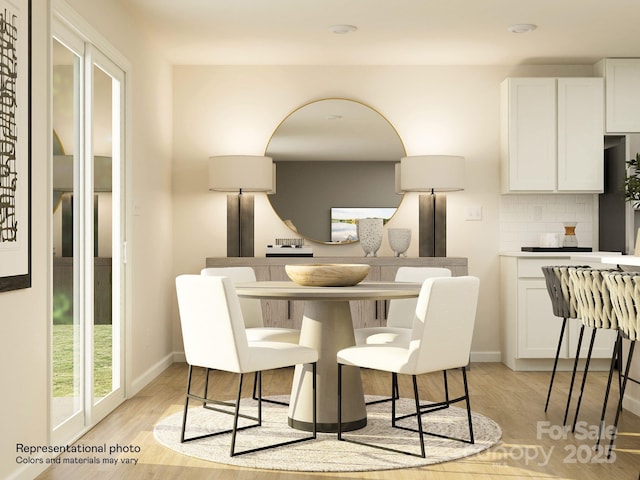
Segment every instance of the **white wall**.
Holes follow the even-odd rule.
[[[473,350],[476,359],[499,360],[498,258],[500,225],[499,163],[499,84],[506,76],[588,76],[592,74],[592,66],[552,67],[330,67],[174,66],[174,117],[174,269],[176,274],[197,271],[204,266],[205,257],[226,256],[226,195],[207,191],[207,157],[218,154],[263,154],[272,133],[285,116],[308,101],[334,97],[350,98],[365,103],[383,114],[396,127],[409,155],[428,154],[462,155],[466,158],[467,184],[465,191],[448,194],[448,256],[469,257],[469,273],[481,277],[482,285]],[[264,255],[264,246],[276,237],[288,237],[293,234],[278,219],[265,196],[256,195],[256,256]],[[411,194],[404,200],[389,227],[406,226],[414,229],[409,255],[417,257],[417,195]],[[359,245],[329,246],[314,244],[315,255],[362,255]],[[464,212],[467,205],[482,205],[483,221],[464,221]],[[182,350],[180,333],[175,327],[174,349]],[[388,245],[385,241],[379,255],[391,255]]]
[[[130,335],[132,358],[129,382],[133,388],[130,394],[156,375],[172,359],[171,308],[174,289],[171,268],[171,138],[172,118],[171,105],[172,73],[169,64],[160,56],[141,30],[117,2],[101,0],[69,0],[69,4],[133,64],[130,97],[132,112],[131,141],[133,215],[132,228],[133,250],[131,254],[133,308]],[[3,433],[0,437],[0,479],[33,478],[42,467],[17,464],[16,444],[45,445],[49,442],[48,404],[49,400],[49,311],[50,267],[52,247],[48,232],[52,208],[48,180],[51,149],[49,49],[50,30],[48,1],[34,0],[33,5],[33,85],[32,224],[33,242],[32,249],[33,287],[27,290],[0,293],[0,337],[3,341],[0,368],[4,389],[0,421]]]

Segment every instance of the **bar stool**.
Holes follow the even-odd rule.
[[[623,399],[628,379],[640,385],[640,381],[629,376],[636,341],[640,338],[640,317],[638,310],[640,303],[640,273],[632,272],[614,272],[604,275],[609,289],[613,309],[617,318],[620,337],[629,340],[630,344],[625,368],[622,374],[622,382],[620,388],[620,393],[613,426],[613,430],[606,458],[610,457],[622,408]],[[604,423],[607,397],[609,392],[607,389],[596,446],[599,444]],[[613,362],[610,373],[611,378],[613,366]]]
[[[569,275],[576,300],[578,317],[582,323],[580,331],[581,338],[585,327],[591,327],[591,336],[583,373],[579,396],[572,425],[572,432],[575,429],[586,382],[589,367],[597,332],[602,329],[612,329],[618,331],[617,318],[613,311],[608,285],[604,278],[606,274],[618,271],[589,268],[575,267],[568,270]],[[618,344],[617,339],[612,354],[612,365],[617,355],[617,348]],[[580,355],[580,344],[576,350],[574,366]],[[568,399],[572,397],[570,391]]]
[[[569,266],[543,266],[542,269],[546,282],[547,290],[550,297],[554,316],[558,317],[563,319],[562,323],[548,391],[544,411],[547,411],[553,386],[561,347],[568,318],[577,318],[576,300],[573,294],[568,273]],[[575,378],[576,367],[574,366],[570,389],[572,390]],[[568,402],[563,423],[566,423],[569,404]],[[581,343],[582,334],[578,342]],[[580,268],[589,268],[587,265]]]

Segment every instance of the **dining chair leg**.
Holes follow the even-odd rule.
[[[422,418],[419,397],[417,381],[416,375],[413,375],[413,385],[415,402],[416,412],[418,427],[419,439],[420,441],[421,457],[424,458],[426,457],[425,448],[424,438],[424,434],[422,426]]]
[[[337,384],[338,382],[337,391],[338,394],[337,397],[338,404],[337,409],[337,424],[338,422],[337,431],[337,438],[340,442],[342,439],[342,364],[338,363],[338,369]]]
[[[555,356],[551,377],[548,390],[544,411],[547,411],[553,386],[554,381],[562,343],[566,327],[567,320],[564,316],[562,324],[558,343]]]
[[[632,341],[630,345],[625,371],[623,375],[623,380],[619,399],[612,431],[611,439],[607,453],[607,458],[609,459],[613,448],[615,439],[617,432],[617,428],[622,408],[623,399],[626,388],[626,385],[629,378],[631,364],[633,356],[635,345],[635,341]]]
[[[185,437],[187,418],[189,402],[190,396],[189,398],[190,392],[192,379],[193,367],[189,364],[188,374],[188,378],[185,399],[185,403],[183,415],[183,419],[181,431],[181,443],[185,443]]]
[[[445,393],[445,402],[448,407],[450,403],[449,391],[448,384],[447,370],[443,370],[443,377]]]
[[[234,418],[233,425],[231,442],[230,451],[230,455],[232,458],[235,454],[235,448],[236,436],[238,428],[238,422],[240,405],[241,397],[242,386],[244,374],[239,374],[238,388],[237,393],[235,408]],[[259,418],[260,416],[260,410],[259,412]]]
[[[391,416],[392,422],[392,427],[396,427],[396,399],[395,395],[392,395],[391,399],[392,403],[392,412]],[[392,375],[392,384],[398,385],[397,384],[397,373],[393,372]]]
[[[593,350],[594,343],[598,329],[594,327],[592,330],[591,335],[590,342],[585,364],[581,385],[580,392],[578,400],[576,407],[574,418],[572,425],[572,433],[575,432],[575,429],[580,408],[585,386],[589,368],[591,358]]]
[[[468,389],[468,385],[466,371],[466,367],[461,367],[462,372],[464,389],[464,393],[466,401],[467,415],[469,430],[470,438],[469,443],[473,444],[475,443],[472,419],[472,414],[470,406],[470,398]]]
[[[568,416],[575,379],[579,357],[584,331],[585,326],[582,323],[579,333],[578,343],[577,346],[572,373],[572,375],[567,398],[567,402],[564,414],[563,425],[566,425]]]
[[[254,380],[252,392],[252,399],[257,401],[258,400],[257,391],[257,384],[259,372],[255,372]],[[289,404],[290,403],[277,400],[275,400],[267,398],[263,398],[262,401],[274,404],[286,406],[289,406]]]
[[[618,331],[616,339],[613,349],[607,384],[603,401],[603,404],[600,421],[598,427],[598,431],[595,446],[598,449],[601,438],[602,432],[605,427],[605,423],[606,411],[608,403],[608,399],[610,392],[611,384],[613,377],[613,372],[621,357],[622,337],[619,330]]]

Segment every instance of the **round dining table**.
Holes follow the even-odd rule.
[[[240,283],[235,287],[239,297],[261,299],[304,300],[304,311],[299,344],[316,349],[319,355],[316,378],[317,398],[317,431],[322,432],[337,432],[337,366],[336,355],[339,350],[355,345],[354,330],[349,302],[353,300],[379,300],[413,298],[419,295],[421,283],[363,282],[354,286],[336,287],[319,287],[303,286],[287,281],[260,281],[248,283]],[[298,364],[295,369],[288,414],[288,424],[295,429],[311,431],[313,422],[312,409],[313,392],[311,366]],[[364,427],[367,422],[364,395],[359,368],[346,366],[343,370],[343,407],[342,418],[344,431],[354,430]]]

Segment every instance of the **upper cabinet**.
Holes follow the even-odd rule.
[[[604,105],[603,78],[585,78],[508,78],[501,84],[501,143],[502,193],[551,192],[603,192]]]
[[[606,100],[606,118],[605,125],[607,133],[640,133],[640,59],[604,59],[596,64],[596,72],[605,78]]]

